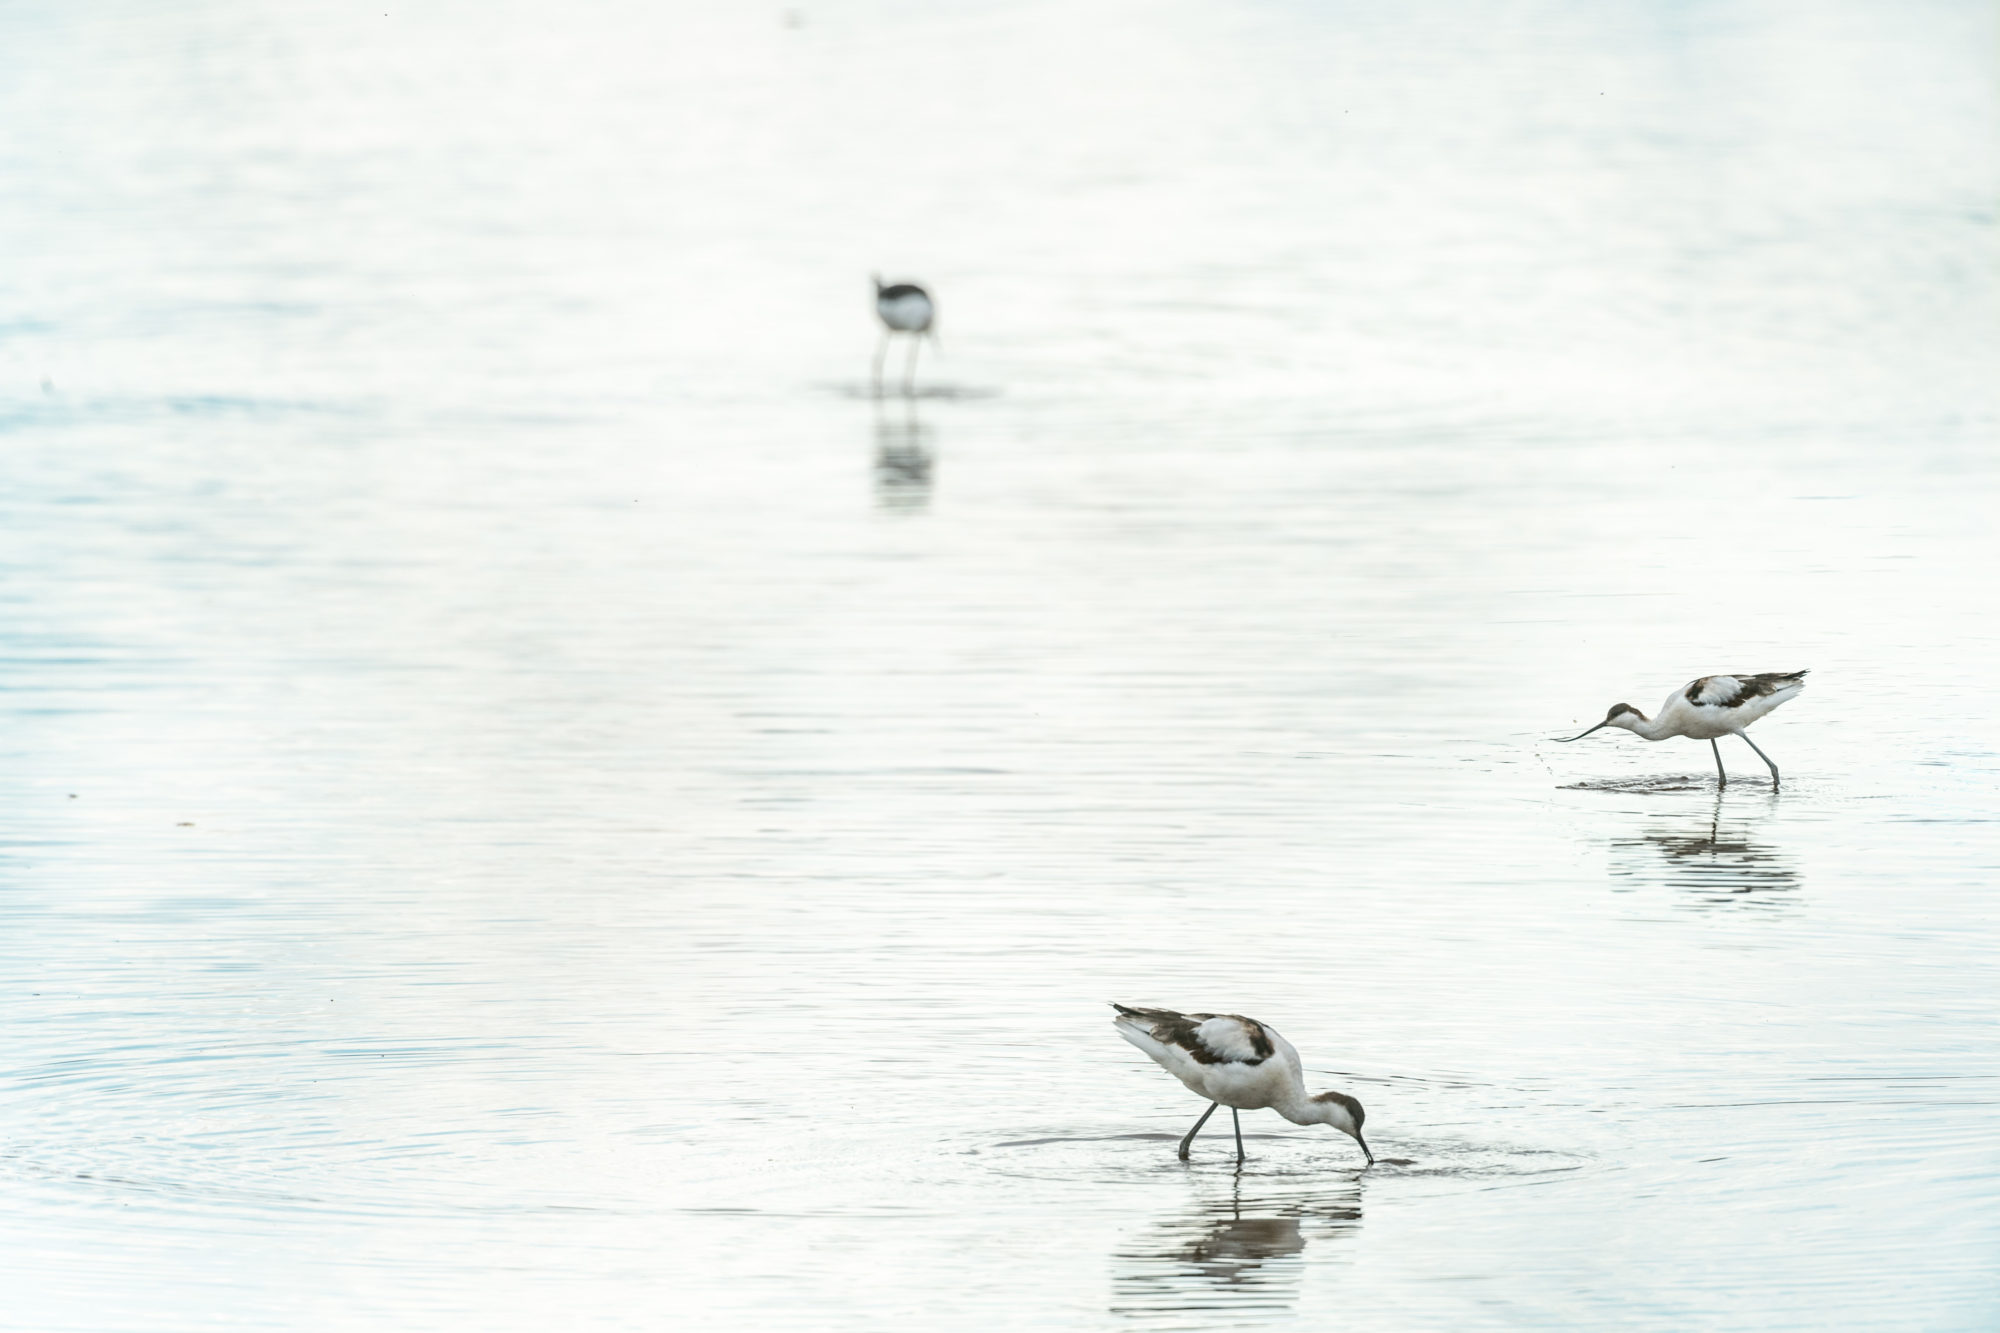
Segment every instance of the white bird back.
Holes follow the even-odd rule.
[[[934,307],[927,295],[918,292],[878,297],[877,307],[879,316],[890,329],[903,332],[922,332],[928,329],[934,317]]]
[[[1171,1073],[1196,1095],[1240,1109],[1291,1108],[1306,1100],[1300,1060],[1295,1048],[1267,1025],[1237,1015],[1181,1014],[1158,1009],[1119,1014],[1114,1023],[1121,1036]]]

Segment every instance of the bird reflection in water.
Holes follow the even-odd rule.
[[[906,398],[901,413],[878,404],[875,420],[875,443],[874,476],[877,503],[882,509],[894,511],[916,511],[927,507],[931,494],[935,456],[933,428],[918,420],[914,398]]]
[[[1361,1207],[1359,1187],[1302,1195],[1245,1197],[1240,1176],[1226,1197],[1206,1197],[1185,1212],[1132,1239],[1114,1254],[1113,1314],[1142,1317],[1173,1311],[1202,1311],[1235,1316],[1286,1309],[1295,1301],[1303,1267],[1302,1255],[1309,1241],[1353,1230],[1360,1223]]]
[[[1785,852],[1755,840],[1741,827],[1725,828],[1722,822],[1723,801],[1720,792],[1708,814],[1675,826],[1648,829],[1637,837],[1613,840],[1614,875],[1658,882],[1691,895],[1689,901],[1698,908],[1743,907],[1769,908],[1787,904],[1803,883],[1799,871]]]

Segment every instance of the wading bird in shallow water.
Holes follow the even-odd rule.
[[[1781,781],[1778,767],[1745,735],[1744,728],[1803,691],[1806,670],[1796,672],[1749,675],[1709,675],[1693,681],[1667,698],[1656,718],[1650,719],[1626,702],[1613,705],[1604,721],[1563,743],[1576,741],[1606,726],[1623,728],[1653,742],[1676,736],[1709,741],[1717,763],[1719,787],[1728,783],[1716,739],[1729,734],[1742,738],[1769,767],[1775,790]]]
[[[1113,1003],[1118,1015],[1114,1022],[1119,1034],[1211,1104],[1180,1143],[1178,1157],[1188,1160],[1191,1142],[1219,1104],[1230,1106],[1235,1127],[1238,1164],[1244,1161],[1239,1110],[1270,1108],[1297,1125],[1327,1124],[1355,1139],[1371,1166],[1375,1160],[1361,1133],[1366,1114],[1357,1099],[1339,1092],[1306,1093],[1297,1050],[1269,1026],[1241,1015],[1184,1014],[1168,1010],[1130,1007]]]
[[[879,397],[881,393],[883,364],[892,336],[898,332],[911,335],[904,385],[905,396],[913,394],[915,365],[919,346],[923,337],[928,336],[935,342],[937,338],[934,326],[936,311],[931,297],[923,287],[908,283],[885,285],[878,275],[873,278],[876,290],[876,311],[885,327],[873,364],[874,393]]]

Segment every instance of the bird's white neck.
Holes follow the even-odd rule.
[[[1283,1098],[1271,1102],[1271,1108],[1290,1122],[1302,1125],[1326,1123],[1324,1104],[1315,1101],[1300,1082],[1293,1080],[1285,1087]]]
[[[1662,730],[1663,720],[1646,718],[1642,715],[1626,714],[1613,724],[1621,727],[1650,741],[1656,741],[1664,738],[1668,733]]]

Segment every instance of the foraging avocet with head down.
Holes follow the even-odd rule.
[[[1711,675],[1694,680],[1668,697],[1656,718],[1649,719],[1630,704],[1618,703],[1610,709],[1604,721],[1563,743],[1578,740],[1606,726],[1622,728],[1653,742],[1677,735],[1710,742],[1717,766],[1719,786],[1726,786],[1727,778],[1715,739],[1732,734],[1744,739],[1770,769],[1775,790],[1781,779],[1776,764],[1748,738],[1743,729],[1801,692],[1807,670],[1794,672],[1747,675]]]
[[[1192,1141],[1219,1104],[1232,1109],[1239,1165],[1244,1159],[1238,1110],[1270,1108],[1297,1125],[1327,1124],[1355,1139],[1371,1166],[1375,1161],[1361,1133],[1366,1112],[1355,1098],[1340,1092],[1306,1093],[1300,1057],[1294,1047],[1269,1026],[1241,1015],[1185,1014],[1169,1010],[1130,1007],[1115,1003],[1117,1032],[1211,1104],[1179,1144],[1178,1156],[1187,1161]]]
[[[873,365],[874,394],[880,397],[883,363],[892,335],[902,332],[911,336],[904,386],[905,396],[913,395],[914,373],[918,349],[924,335],[936,341],[935,323],[936,307],[928,292],[921,286],[911,283],[885,285],[877,274],[873,279],[876,290],[876,311],[885,328]]]

